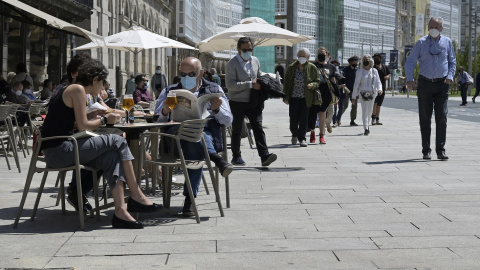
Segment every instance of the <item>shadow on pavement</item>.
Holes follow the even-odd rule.
[[[419,158],[421,159],[415,159],[397,160],[384,161],[368,162],[364,162],[365,164],[372,165],[390,164],[403,163],[407,163],[424,162],[430,162],[433,160],[426,160]]]
[[[305,170],[305,168],[301,167],[243,167],[238,166],[234,167],[234,170],[253,171],[259,171],[278,172],[289,172],[294,171]]]

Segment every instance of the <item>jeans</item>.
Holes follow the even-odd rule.
[[[187,160],[205,160],[205,155],[202,143],[201,142],[195,143],[182,140],[180,142],[184,157]],[[198,169],[188,169],[187,171],[190,182],[194,196],[196,198],[201,182],[202,178],[203,168]],[[217,153],[214,148],[213,139],[211,132],[208,128],[204,128],[204,137],[208,153]],[[171,134],[175,134],[178,128],[178,126],[167,128],[165,132]],[[165,140],[166,145],[166,149],[170,149],[172,143],[176,143],[169,139]],[[183,195],[188,197],[188,190],[186,184],[184,184],[184,188]],[[175,152],[177,153],[178,150],[175,144]]]
[[[467,92],[468,86],[465,82],[464,84],[460,84],[459,87],[460,93],[461,91],[462,104],[467,104]]]
[[[293,137],[297,137],[300,142],[306,140],[307,125],[309,108],[306,105],[305,98],[291,98],[289,102],[290,131]]]
[[[366,101],[365,100],[361,100],[362,114],[363,125],[365,130],[367,130],[369,129],[370,121],[369,123],[372,114],[374,102],[374,99]]]
[[[446,140],[447,119],[448,109],[447,105],[448,97],[449,85],[441,81],[433,83],[428,81],[419,79],[418,84],[417,97],[418,95],[419,118],[422,141],[422,150],[423,154],[430,153],[431,151],[430,144],[432,111],[435,110],[436,136],[436,152],[440,153],[445,150],[444,148]]]
[[[339,100],[338,104],[338,108],[336,118],[336,122],[338,125],[341,121],[341,118],[344,112],[344,110],[345,100],[348,98],[343,97]],[[348,105],[348,100],[347,102],[347,107]]]
[[[133,160],[134,158],[130,151],[126,140],[121,136],[109,134],[110,135],[102,135],[85,139],[81,139],[77,140],[79,151],[80,164],[94,168],[103,170],[103,174],[112,190],[115,186],[118,180],[126,182],[122,161]],[[45,158],[47,165],[53,168],[67,167],[75,164],[75,159],[73,142],[69,141],[65,141],[60,145],[55,147],[44,149]]]
[[[262,127],[264,102],[260,102],[257,106],[253,107],[247,102],[239,102],[230,100],[229,103],[230,107],[233,117],[231,143],[232,155],[234,159],[241,156],[240,144],[241,140],[241,135],[243,123],[245,116],[249,119],[252,129],[257,147],[258,154],[261,157],[269,153],[268,148],[266,142],[266,137]]]
[[[355,121],[357,116],[357,112],[358,99],[356,99],[357,102],[354,104],[352,104],[351,110],[350,112],[351,122],[353,122]],[[349,101],[351,101],[351,93],[344,101],[344,112],[348,107]]]

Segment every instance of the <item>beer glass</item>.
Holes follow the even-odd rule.
[[[176,107],[178,103],[177,100],[176,95],[175,93],[171,93],[169,92],[166,99],[165,104],[167,106],[172,110]]]
[[[132,94],[125,94],[123,98],[123,102],[120,105],[121,108],[125,110],[129,111],[134,107],[134,103],[133,96]]]

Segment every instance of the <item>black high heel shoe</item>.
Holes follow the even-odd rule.
[[[127,211],[132,212],[154,212],[163,208],[163,206],[158,204],[153,203],[152,205],[147,205],[140,203],[129,197],[127,204]]]
[[[130,229],[143,229],[144,227],[143,223],[142,223],[138,221],[129,221],[123,220],[119,218],[114,214],[113,218],[112,219],[112,226],[113,228]]]

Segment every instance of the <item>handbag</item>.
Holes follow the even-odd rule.
[[[330,78],[326,75],[324,70],[322,69],[324,68],[319,68],[319,70],[322,76],[325,80],[328,86],[328,88],[330,91],[332,99],[331,103],[334,104],[338,102],[339,100],[340,94],[338,86],[336,83],[332,82]]]
[[[320,90],[318,86],[313,89],[313,100],[312,105],[322,105],[323,102]]]

